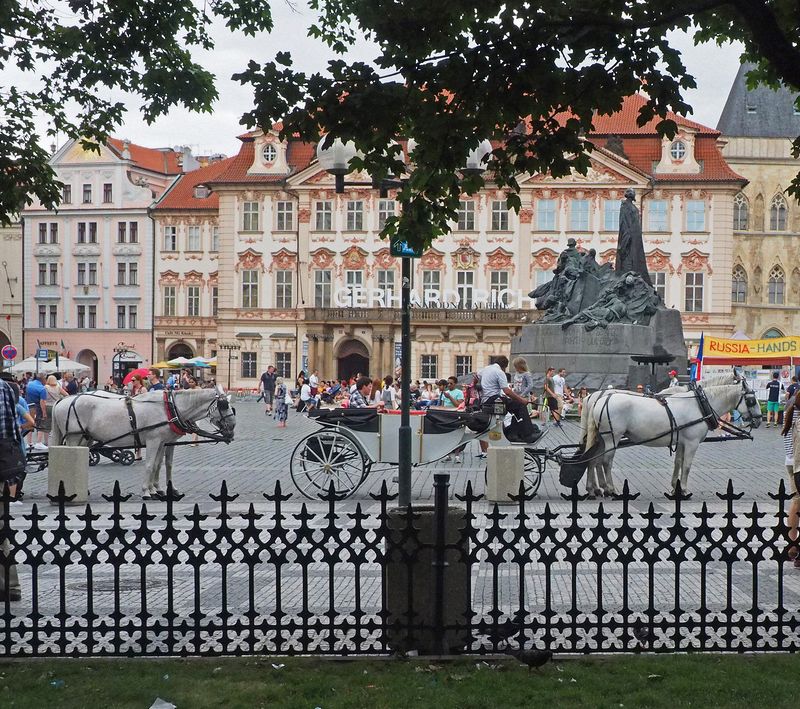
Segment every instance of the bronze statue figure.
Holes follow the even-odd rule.
[[[639,212],[634,203],[636,193],[631,189],[626,189],[625,194],[625,200],[620,207],[619,231],[615,269],[617,275],[633,271],[639,274],[645,282],[652,285],[649,275],[644,250],[640,217]]]

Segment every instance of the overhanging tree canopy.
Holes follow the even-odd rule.
[[[488,168],[495,183],[508,189],[510,206],[518,208],[516,174],[543,172],[562,177],[571,170],[586,171],[592,146],[581,137],[590,132],[594,114],[619,111],[624,97],[644,88],[649,98],[638,119],[641,126],[660,115],[657,130],[671,136],[677,126],[665,118],[669,109],[682,115],[690,110],[681,94],[696,85],[666,34],[671,30],[692,30],[698,40],[742,41],[746,58],[761,63],[753,79],[800,89],[800,5],[794,0],[699,0],[664,3],[623,0],[455,0],[445,3],[416,0],[377,3],[370,0],[312,1],[320,16],[311,33],[343,54],[358,35],[372,39],[381,49],[375,65],[339,60],[330,63],[327,75],[296,72],[288,53],[262,65],[253,62],[236,78],[255,87],[255,109],[244,118],[251,125],[267,126],[281,119],[284,135],[298,134],[306,140],[316,140],[320,132],[355,142],[365,156],[351,164],[378,176],[402,174],[403,167],[398,145],[386,149],[397,136],[413,137],[417,144],[411,157],[415,165],[400,193],[403,214],[388,223],[383,233],[425,247],[455,219],[460,195],[481,189],[483,178],[459,172],[469,151],[485,138],[497,140]],[[800,181],[794,180],[792,191],[800,195]]]

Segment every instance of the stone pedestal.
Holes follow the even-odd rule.
[[[519,492],[519,486],[524,474],[524,447],[504,447],[490,446],[487,455],[488,464],[486,494],[488,501],[502,503],[512,503],[509,494],[516,496]]]
[[[88,477],[89,465],[88,448],[80,446],[50,446],[48,456],[48,495],[57,496],[59,492],[59,483],[63,480],[65,495],[75,495],[75,497],[69,504],[85,504],[88,499]]]
[[[583,386],[592,391],[610,386],[635,389],[636,384],[649,384],[656,390],[666,387],[669,381],[668,372],[673,368],[684,374],[687,366],[687,350],[684,340],[679,311],[665,309],[657,312],[648,325],[612,323],[605,327],[587,331],[582,324],[575,324],[563,329],[560,323],[532,324],[524,327],[521,334],[512,340],[511,349],[512,357],[524,356],[536,383],[540,387],[547,367],[566,368],[568,385],[574,390]],[[631,359],[631,355],[651,355],[666,354],[675,356],[669,364],[657,365],[653,376],[649,365],[636,365]]]

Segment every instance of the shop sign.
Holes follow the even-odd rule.
[[[726,360],[747,361],[757,362],[763,360],[771,360],[784,358],[787,363],[794,357],[800,357],[800,337],[795,336],[791,337],[773,338],[750,340],[739,340],[705,336],[704,341],[704,359],[714,360],[722,358]]]
[[[411,307],[426,308],[468,308],[472,309],[485,308],[515,309],[529,307],[534,302],[520,290],[505,289],[488,291],[481,289],[473,289],[471,305],[465,306],[458,290],[430,290],[419,291],[412,290],[410,296]],[[401,293],[377,288],[365,288],[356,286],[337,289],[334,293],[334,302],[336,307],[363,308],[401,308]]]

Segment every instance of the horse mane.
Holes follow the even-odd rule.
[[[728,386],[739,382],[739,380],[733,372],[723,374],[715,375],[705,378],[698,382],[701,387],[705,389],[718,386]],[[672,387],[668,387],[658,392],[659,396],[671,396],[675,394],[684,393],[690,390],[688,385],[682,384]]]

